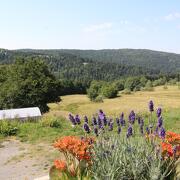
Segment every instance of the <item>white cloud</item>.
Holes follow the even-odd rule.
[[[100,24],[90,25],[88,26],[83,29],[85,32],[93,32],[101,30],[110,29],[111,29],[113,24],[109,22],[104,23]]]
[[[177,19],[180,19],[180,13],[178,12],[174,12],[176,13],[172,13],[166,16],[165,15],[165,20],[169,21]]]

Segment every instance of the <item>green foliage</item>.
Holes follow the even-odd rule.
[[[12,122],[8,120],[0,120],[0,134],[4,136],[10,136],[17,135],[19,128],[18,130],[17,123],[14,121]]]
[[[103,97],[108,98],[113,98],[117,96],[118,91],[115,85],[114,84],[100,81],[99,82],[97,81],[93,81],[90,86],[88,90],[87,89],[88,97],[89,97],[91,101],[100,102],[102,102],[103,98]]]
[[[128,89],[126,89],[121,93],[126,94],[131,94],[131,91]]]
[[[158,86],[166,84],[167,80],[166,81],[166,77],[162,77],[164,78],[160,78],[156,80],[153,82],[153,86]]]
[[[62,120],[58,118],[44,118],[42,121],[42,126],[47,127],[57,128],[61,128],[61,126]]]
[[[15,64],[4,66],[6,67],[0,67],[0,76],[1,74],[0,83],[1,88],[0,91],[0,109],[18,108],[31,107],[38,106],[41,110],[43,112],[47,111],[48,109],[47,103],[60,101],[59,94],[59,85],[54,76],[50,73],[46,64],[40,59],[31,59],[27,60],[19,59]]]
[[[149,91],[153,91],[154,89],[151,81],[149,80],[148,80],[144,89],[142,90]]]
[[[164,179],[168,174],[170,170],[169,164],[171,164],[171,162],[161,160],[161,153],[157,154],[157,153],[153,146],[150,142],[146,142],[142,137],[135,138],[135,137],[128,139],[122,137],[114,136],[104,137],[99,138],[95,144],[93,156],[92,175],[93,179],[105,179],[109,180],[114,179],[112,180],[127,179],[151,179],[155,180]]]
[[[98,95],[95,99],[94,102],[97,102],[102,103],[103,101],[103,96],[102,95]]]
[[[125,88],[130,90],[131,91],[135,90],[137,90],[135,91],[140,90],[141,84],[140,79],[137,77],[131,77],[127,78],[124,87],[125,85]]]
[[[166,84],[162,87],[166,90],[168,89],[168,88],[167,84]]]
[[[91,101],[93,101],[99,96],[103,82],[93,81],[90,86],[88,90],[87,91],[88,97],[89,97]]]
[[[120,91],[124,90],[125,79],[121,79],[119,80],[118,80],[114,82],[114,86],[116,86],[117,90]]]
[[[106,84],[103,85],[101,89],[101,92],[104,97],[108,98],[112,98],[117,97],[117,95],[118,91],[116,87],[111,84],[106,83]]]

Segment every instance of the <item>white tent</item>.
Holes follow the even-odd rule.
[[[37,107],[31,107],[27,108],[24,108],[14,109],[0,110],[0,120],[5,119],[21,119],[23,120],[31,118],[29,119],[35,119],[41,117],[41,113],[39,108]]]

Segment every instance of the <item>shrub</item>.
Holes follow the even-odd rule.
[[[16,122],[12,122],[8,120],[0,120],[0,134],[2,134],[4,136],[11,136],[16,135],[19,129],[18,127],[18,123]]]
[[[115,81],[114,84],[115,86],[118,90],[119,91],[125,90],[124,89],[125,80],[122,79],[122,80]]]
[[[145,88],[142,90],[149,91],[153,91],[154,89],[151,81],[149,80],[146,84]]]
[[[87,91],[88,96],[92,102],[93,101],[94,101],[99,94],[100,94],[100,90],[102,86],[102,83],[95,81],[93,81],[90,86],[88,90]]]
[[[103,102],[103,97],[104,96],[100,95],[95,98],[94,102],[100,102],[98,103]]]
[[[101,88],[101,92],[104,97],[108,98],[112,98],[117,97],[117,95],[118,91],[116,87],[111,85],[112,84],[106,84]]]
[[[128,89],[132,91],[136,88],[134,87],[141,87],[141,83],[139,78],[137,77],[130,77],[126,79],[125,85],[124,85],[126,89]]]
[[[121,93],[126,94],[131,94],[131,91],[128,89],[126,89]]]
[[[99,139],[97,143],[94,146],[93,158],[92,173],[94,179],[111,179],[115,180],[124,179],[155,179],[157,180],[165,178],[169,171],[168,167],[164,167],[169,163],[161,160],[161,153],[157,154],[152,144],[146,141],[142,138],[130,138],[132,139],[121,138],[114,136],[109,136],[108,138],[106,137]]]
[[[61,126],[61,120],[56,118],[45,118],[47,119],[43,119],[42,122],[42,126],[56,128],[60,128]]]
[[[167,84],[166,83],[163,87],[163,89],[167,90],[168,88]]]

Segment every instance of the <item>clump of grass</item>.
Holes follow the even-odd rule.
[[[17,134],[19,129],[18,127],[18,123],[15,121],[11,122],[10,120],[1,120],[0,123],[0,134],[3,136],[10,136],[15,135]]]

